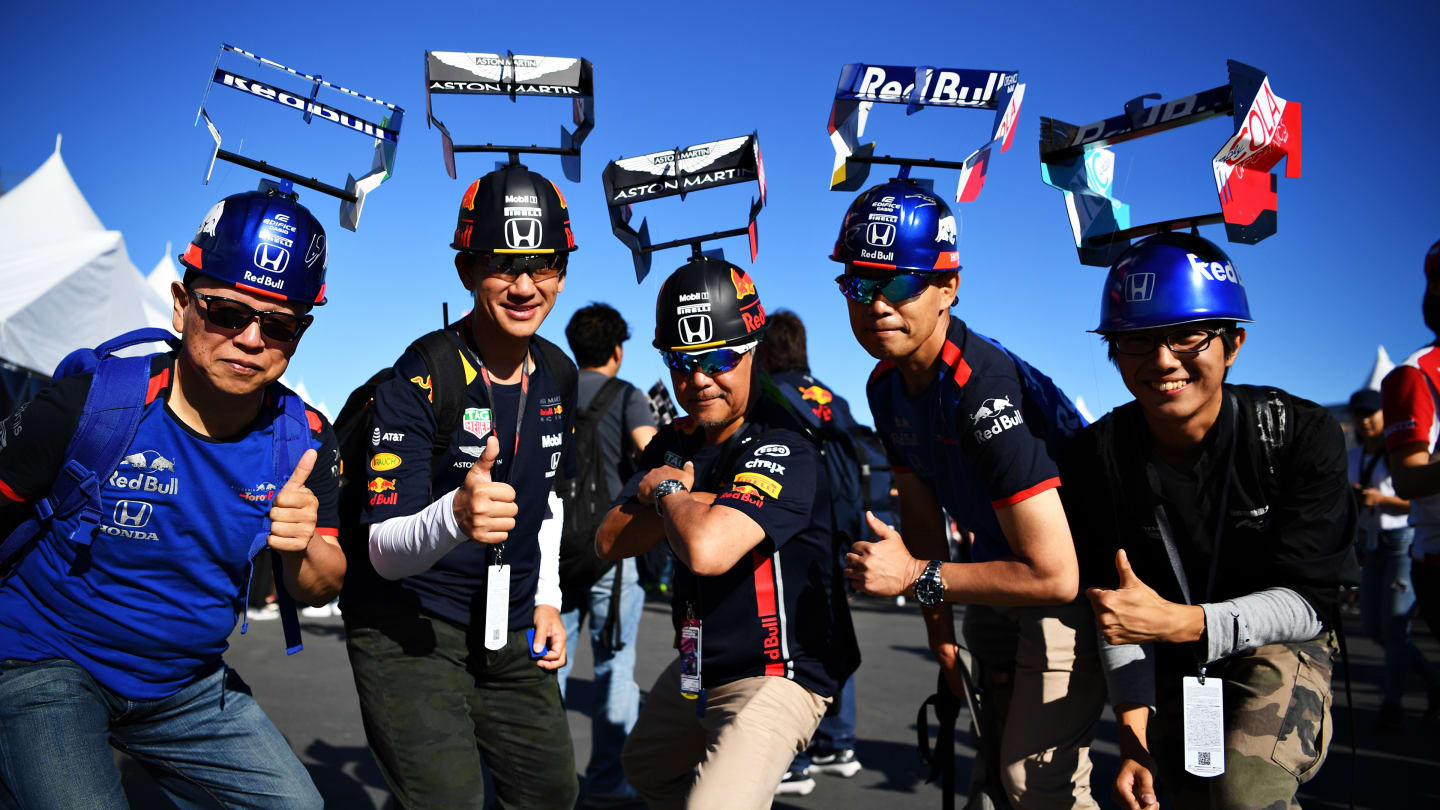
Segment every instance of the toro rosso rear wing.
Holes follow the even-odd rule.
[[[1025,87],[1018,79],[1018,72],[946,68],[849,64],[842,67],[827,127],[835,153],[831,189],[835,191],[857,191],[865,184],[871,164],[938,167],[962,171],[956,194],[956,202],[970,202],[977,198],[984,184],[993,145],[999,143],[1002,154],[1011,146]],[[996,111],[990,139],[961,162],[874,155],[876,143],[860,144],[871,107],[875,102],[905,104],[910,116],[927,106],[990,110]]]
[[[1168,230],[1224,222],[1228,241],[1252,245],[1277,232],[1277,176],[1268,171],[1286,157],[1286,177],[1300,177],[1302,161],[1302,130],[1301,105],[1275,96],[1265,72],[1233,60],[1228,61],[1230,83],[1148,108],[1143,101],[1161,97],[1154,93],[1127,101],[1123,114],[1082,126],[1042,117],[1040,147],[1043,180],[1064,193],[1067,211],[1082,264],[1107,267],[1137,237]],[[1221,211],[1131,227],[1129,206],[1112,197],[1114,154],[1105,147],[1223,115],[1233,116],[1234,132],[1211,160]]]
[[[208,185],[217,158],[339,198],[341,225],[352,232],[357,228],[366,196],[387,179],[393,171],[404,110],[400,107],[323,80],[320,75],[305,74],[227,44],[222,44],[196,118],[196,126],[203,119],[216,145],[204,181]],[[283,168],[221,148],[222,136],[204,106],[214,85],[224,86],[298,111],[307,125],[320,118],[374,139],[374,151],[370,170],[358,179],[349,174],[343,189]],[[221,62],[229,54],[248,68],[258,68],[268,81],[254,78],[222,67]],[[307,89],[293,92],[279,86],[282,81],[290,84],[303,83]],[[351,108],[365,109],[366,113],[358,114],[339,107],[341,101]],[[321,98],[322,89],[327,90],[327,97]]]
[[[766,203],[766,180],[757,131],[751,134],[633,157],[617,159],[605,167],[602,177],[613,232],[632,252],[638,282],[643,281],[650,269],[650,254],[656,251],[691,244],[693,253],[702,253],[702,242],[742,235],[748,235],[752,263],[758,254],[757,216]],[[651,244],[647,221],[643,217],[638,231],[630,225],[632,204],[677,195],[682,199],[691,192],[751,181],[758,183],[760,197],[751,199],[747,226],[695,236],[683,237],[658,244]]]
[[[587,59],[523,55],[438,51],[425,51],[425,68],[427,126],[434,125],[441,133],[444,164],[450,177],[456,178],[454,153],[508,153],[512,162],[517,162],[520,153],[560,155],[565,176],[572,182],[579,182],[581,177],[580,147],[594,126],[593,66]],[[432,94],[491,95],[508,96],[513,103],[520,95],[568,98],[572,101],[574,132],[561,126],[560,147],[495,145],[491,143],[459,145],[454,143],[448,128],[433,114],[431,100]]]

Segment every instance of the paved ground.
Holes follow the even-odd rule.
[[[283,655],[279,622],[251,623],[247,636],[234,635],[228,660],[251,685],[256,696],[302,758],[331,808],[386,808],[389,795],[365,745],[339,619],[303,620],[306,651],[288,659]],[[935,669],[925,648],[922,626],[913,608],[899,608],[877,600],[858,600],[854,612],[865,661],[858,678],[858,754],[866,768],[850,780],[820,775],[818,789],[808,797],[787,797],[777,808],[937,808],[941,799],[937,786],[928,785],[915,753],[915,715],[920,701],[934,690]],[[1353,772],[1356,807],[1440,807],[1440,728],[1421,728],[1418,717],[1425,700],[1417,690],[1407,696],[1407,730],[1398,734],[1379,734],[1373,730],[1379,701],[1380,649],[1353,628],[1350,636],[1359,763],[1350,754],[1350,720],[1343,706],[1343,681],[1336,677],[1336,743],[1322,773],[1301,792],[1305,807],[1345,807]],[[637,680],[645,690],[671,657],[668,607],[651,602],[642,621]],[[1097,799],[1110,807],[1108,783],[1118,765],[1114,721],[1106,715],[1095,749]],[[169,805],[134,765],[126,763],[127,784],[135,807],[163,808]],[[577,662],[571,681],[571,704],[582,707],[589,702],[591,662],[588,642],[575,652]],[[581,769],[589,754],[589,717],[572,709],[568,716]],[[971,756],[962,714],[956,741],[957,785],[967,785]],[[1440,650],[1422,625],[1418,633],[1424,651],[1440,663]]]

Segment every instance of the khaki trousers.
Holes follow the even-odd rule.
[[[685,699],[680,692],[678,658],[658,677],[625,744],[621,759],[627,779],[653,809],[742,810],[770,808],[776,788],[794,756],[805,748],[831,701],[790,680],[779,677],[751,677],[709,689],[704,717],[697,717],[697,701]]]

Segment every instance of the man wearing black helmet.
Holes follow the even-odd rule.
[[[474,297],[474,310],[446,334],[463,367],[466,406],[457,424],[437,436],[438,386],[457,384],[432,374],[420,352],[411,348],[394,364],[395,374],[374,389],[365,522],[369,524],[369,544],[353,551],[344,604],[347,643],[370,746],[398,802],[408,807],[478,808],[485,804],[484,771],[488,767],[500,806],[571,810],[578,791],[573,752],[554,671],[565,663],[566,639],[559,613],[558,538],[543,544],[540,529],[556,474],[569,451],[571,427],[564,403],[573,401],[574,365],[535,334],[563,288],[568,255],[576,248],[564,199],[551,181],[514,163],[473,182],[463,196],[453,244],[458,279]]]
[[[628,779],[652,808],[766,808],[794,755],[803,750],[841,684],[859,662],[836,559],[824,473],[818,452],[779,393],[755,365],[753,352],[766,326],[766,315],[753,279],[739,267],[701,256],[667,277],[658,297],[655,344],[671,371],[676,397],[689,416],[664,427],[644,451],[637,474],[628,482],[597,534],[597,553],[611,560],[638,555],[667,540],[677,559],[672,612],[680,655],[657,679],[625,746],[623,761]]]
[[[1357,509],[1348,489],[1346,443],[1327,409],[1274,388],[1225,384],[1247,334],[1236,324],[1251,321],[1245,289],[1231,261],[1217,246],[1193,234],[1165,233],[1137,242],[1118,258],[1105,284],[1099,332],[1134,399],[1083,431],[1065,454],[1066,503],[1082,560],[1082,578],[1087,588],[1104,641],[1102,653],[1120,731],[1123,762],[1113,790],[1117,802],[1131,810],[1156,806],[1158,796],[1183,808],[1292,808],[1298,786],[1315,774],[1326,756],[1331,733],[1330,682],[1339,586],[1359,581],[1352,548]]]
[[[1091,808],[1089,746],[1103,708],[1103,690],[1088,606],[1077,598],[1078,567],[1058,491],[1056,460],[1065,441],[1084,422],[1066,396],[1043,374],[951,314],[960,282],[955,221],[946,203],[917,180],[898,178],[865,191],[849,208],[831,258],[846,265],[839,282],[857,341],[879,361],[866,386],[871,410],[889,455],[900,498],[901,535],[872,516],[866,516],[879,541],[855,543],[846,572],[859,589],[882,596],[913,595],[921,604],[930,642],[954,695],[962,694],[951,602],[965,603],[964,634],[979,668],[991,718],[1000,740],[990,743],[975,771],[977,789],[995,767],[1011,804],[1025,808]],[[950,562],[942,509],[973,536],[968,562]]]
[[[0,538],[32,515],[46,514],[38,531],[0,585],[0,805],[31,808],[125,808],[126,798],[111,747],[127,751],[178,804],[317,809],[324,805],[307,772],[222,656],[243,604],[254,557],[268,546],[282,558],[277,574],[291,596],[322,605],[339,590],[346,562],[337,544],[336,442],[328,422],[278,382],[323,296],[328,253],[323,228],[292,196],[275,191],[235,194],[213,205],[181,258],[185,279],[172,284],[177,350],[140,359],[133,401],[116,392],[113,357],[89,372],[63,376],[0,424]],[[57,494],[91,448],[107,441],[104,411],[139,410],[133,434],[109,472],[92,467],[87,507],[72,515]],[[293,470],[277,460],[297,457]]]

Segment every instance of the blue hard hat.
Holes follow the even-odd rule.
[[[328,263],[328,246],[324,229],[311,213],[289,194],[274,190],[245,192],[226,197],[211,208],[184,253],[177,258],[185,267],[252,293],[293,302],[316,305],[325,304],[325,274]]]
[[[858,196],[848,209],[830,258],[834,261],[869,267],[917,272],[950,272],[960,270],[956,245],[956,222],[946,202],[916,180],[896,178],[886,183],[872,187]]]
[[[1116,260],[1107,277],[1101,304],[1100,324],[1092,332],[1102,333],[1132,331],[1209,320],[1252,322],[1244,286],[1229,257],[1212,242],[1193,234],[1171,232],[1153,235],[1131,246]]]

